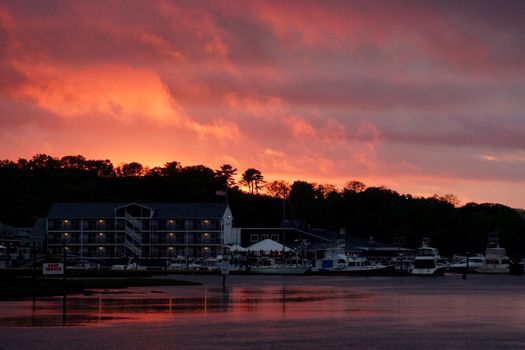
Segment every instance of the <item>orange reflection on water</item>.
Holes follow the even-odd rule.
[[[249,319],[267,320],[289,318],[309,319],[314,318],[333,318],[351,311],[364,316],[369,312],[374,299],[371,295],[345,291],[340,289],[317,287],[281,287],[268,286],[252,288],[235,287],[230,289],[221,289],[195,288],[180,295],[173,295],[173,290],[168,289],[163,292],[146,292],[140,289],[123,292],[107,293],[90,296],[74,296],[36,299],[29,301],[17,301],[15,307],[0,313],[0,326],[91,326],[119,322],[185,322],[196,317],[209,317],[213,320],[216,313],[225,313],[220,319],[238,320]]]

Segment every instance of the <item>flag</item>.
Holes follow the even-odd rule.
[[[215,194],[218,196],[224,196],[226,195],[226,191],[224,190],[218,190],[220,191],[216,191]]]

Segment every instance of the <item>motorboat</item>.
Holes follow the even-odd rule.
[[[112,265],[110,269],[113,270],[126,270],[130,271],[135,270],[135,271],[140,270],[145,270],[147,269],[146,266],[140,266],[137,262],[133,262],[133,258],[130,258],[127,264],[118,264]]]
[[[416,250],[416,255],[414,261],[414,267],[411,274],[414,275],[443,275],[447,268],[447,264],[441,257],[437,249],[429,246],[429,239],[423,239],[422,246]]]
[[[414,257],[412,256],[399,256],[395,258],[394,258],[392,262],[394,266],[394,268],[395,274],[400,275],[409,275],[411,274],[414,267]]]
[[[285,261],[284,263],[280,264],[273,258],[265,258],[258,261],[257,265],[250,266],[248,270],[250,274],[257,274],[280,275],[302,275],[307,273],[311,269],[311,265],[308,260],[304,259],[293,258]]]
[[[316,251],[316,263],[311,272],[315,274],[332,275],[369,275],[394,274],[394,265],[385,265],[371,262],[365,257],[354,255],[346,255],[342,249],[324,249]]]
[[[464,257],[457,257],[456,261],[450,265],[449,264],[448,270],[452,272],[461,273],[477,273],[479,268],[485,265],[485,258],[482,254],[478,254],[471,257],[470,256]]]
[[[509,258],[506,254],[505,248],[500,247],[498,237],[494,234],[490,234],[486,251],[485,256],[485,264],[477,269],[477,273],[496,274],[509,273],[511,263]]]
[[[1,245],[0,246],[0,269],[6,268],[8,267],[9,257],[7,253],[7,249],[5,246]]]
[[[169,260],[167,266],[167,270],[184,270],[189,269],[189,260],[185,257],[179,255]]]

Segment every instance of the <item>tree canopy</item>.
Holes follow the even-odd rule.
[[[525,254],[525,213],[496,203],[470,203],[460,206],[457,197],[451,194],[415,197],[409,194],[400,194],[385,187],[367,187],[363,182],[352,180],[340,191],[330,184],[317,184],[299,180],[291,184],[278,180],[266,183],[261,172],[254,168],[246,169],[239,182],[234,181],[237,169],[227,163],[215,170],[203,165],[184,166],[176,161],[168,162],[164,166],[148,169],[136,161],[115,167],[109,160],[90,160],[79,154],[57,158],[44,154],[38,154],[30,159],[0,160],[0,222],[16,226],[32,226],[37,217],[44,217],[53,202],[222,202],[225,198],[216,196],[216,192],[228,188],[228,199],[234,215],[236,227],[275,227],[281,224],[283,199],[287,202],[286,219],[303,221],[313,227],[328,229],[339,232],[342,228],[348,235],[366,238],[373,236],[376,241],[393,244],[398,237],[403,237],[408,247],[418,247],[423,237],[431,237],[433,245],[437,246],[444,254],[484,252],[488,232],[498,232],[502,244],[513,254]],[[245,186],[249,191],[243,192],[239,186]]]

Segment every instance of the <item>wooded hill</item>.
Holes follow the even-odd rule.
[[[350,181],[344,189],[338,190],[329,185],[321,185],[300,181],[288,184],[283,181],[265,182],[262,173],[253,167],[242,173],[239,182],[235,181],[236,169],[226,164],[216,171],[203,165],[183,166],[177,161],[168,163],[163,167],[148,169],[135,162],[115,166],[108,160],[88,160],[81,156],[67,156],[59,159],[43,154],[37,154],[31,160],[20,159],[16,162],[8,160],[0,161],[0,222],[14,226],[32,226],[38,217],[44,217],[52,202],[224,202],[226,197],[215,194],[227,188],[229,202],[235,218],[235,227],[277,227],[281,225],[283,212],[283,198],[286,204],[286,220],[300,220],[315,228],[321,228],[338,231],[343,227],[347,234],[367,239],[372,235],[375,241],[393,244],[397,237],[405,237],[407,247],[414,248],[418,247],[423,237],[431,237],[432,245],[437,246],[443,254],[463,254],[467,251],[474,253],[485,251],[488,232],[498,232],[502,246],[506,247],[510,255],[521,256],[525,253],[525,221],[521,212],[500,204],[486,204],[469,203],[460,207],[454,195],[436,196],[425,198],[402,194],[383,187],[368,187],[357,181]]]

